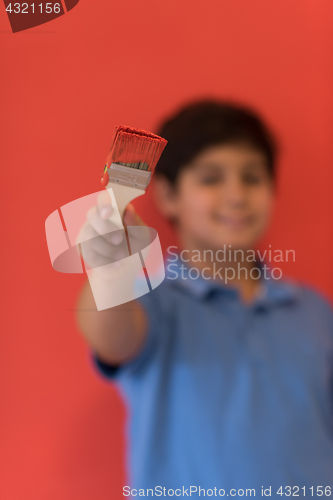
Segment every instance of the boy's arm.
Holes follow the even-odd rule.
[[[139,302],[135,300],[110,308],[98,311],[88,279],[79,296],[77,306],[76,319],[80,330],[92,349],[101,361],[113,365],[119,365],[134,358],[140,351],[143,346],[148,330],[147,326],[148,322],[144,311]],[[81,228],[79,241],[84,241],[83,259],[93,268],[103,265],[108,256],[118,253],[123,242],[119,239],[119,230],[117,233],[109,232],[112,228],[108,219],[112,213],[111,199],[106,191],[99,196],[97,205],[88,212],[86,224]],[[124,217],[124,223],[131,226],[144,225],[143,221],[136,214],[133,206],[129,204]],[[110,290],[107,285],[105,289],[103,274],[98,285],[102,287],[103,293],[108,294]]]
[[[80,330],[92,349],[103,362],[115,365],[119,365],[132,359],[138,354],[143,346],[147,333],[147,318],[142,308],[136,300],[101,311],[97,310],[91,289],[87,279],[78,299],[76,319]]]

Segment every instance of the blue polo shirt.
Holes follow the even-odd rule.
[[[214,280],[190,279],[186,271],[175,279],[177,264],[169,265],[165,280],[159,287],[139,299],[149,319],[149,330],[144,347],[136,359],[117,368],[104,364],[95,358],[95,364],[103,375],[117,384],[127,404],[128,480],[123,496],[132,496],[229,497],[253,496],[280,499],[288,496],[333,498],[333,314],[329,303],[314,290],[289,281],[261,278],[263,292],[250,306],[242,303],[236,289]]]

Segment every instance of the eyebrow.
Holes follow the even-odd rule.
[[[221,163],[205,162],[196,162],[191,165],[192,168],[205,169],[220,169],[220,168],[225,166],[225,165]]]
[[[244,165],[244,169],[250,170],[254,170],[263,169],[261,168],[267,169],[267,166],[265,161],[250,161],[245,164]]]
[[[211,170],[218,170],[222,168],[225,168],[225,164],[221,163],[211,162],[196,162],[192,164],[191,163],[191,168],[202,170],[210,169]],[[242,165],[243,168],[249,170],[256,170],[264,168],[266,168],[265,162],[263,161],[251,160]]]

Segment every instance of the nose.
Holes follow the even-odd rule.
[[[233,208],[242,208],[246,205],[247,201],[247,193],[246,188],[239,178],[231,177],[225,185],[225,198],[229,205]]]

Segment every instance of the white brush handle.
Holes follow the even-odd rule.
[[[126,206],[134,199],[141,195],[145,193],[145,189],[140,189],[129,186],[126,186],[116,183],[109,182],[106,188],[109,192],[112,201],[113,213],[109,219],[116,226],[120,229],[123,229],[123,225],[122,220]]]

